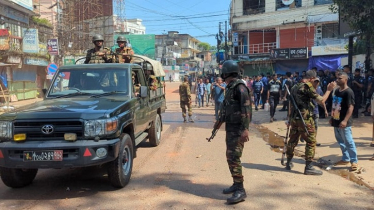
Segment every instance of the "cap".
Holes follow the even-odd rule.
[[[320,81],[320,78],[318,77],[316,77],[314,81]]]

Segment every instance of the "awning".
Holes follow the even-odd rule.
[[[308,16],[307,21],[309,23],[313,23],[330,22],[338,22],[339,20],[339,16],[336,12],[336,14],[324,14]]]

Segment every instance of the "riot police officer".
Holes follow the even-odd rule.
[[[84,63],[86,64],[97,63],[110,63],[112,62],[112,58],[110,56],[110,49],[108,48],[104,48],[102,49],[104,41],[103,36],[98,34],[97,34],[92,37],[92,42],[94,43],[95,47],[87,51],[86,59]]]
[[[115,50],[116,56],[116,62],[121,63],[129,63],[132,61],[132,57],[134,53],[132,49],[133,48],[127,47],[127,41],[125,37],[123,36],[119,36],[117,39],[117,43],[119,47]]]
[[[227,201],[230,205],[236,203],[243,201],[246,197],[246,193],[243,184],[242,168],[240,159],[243,151],[244,145],[249,139],[249,124],[251,120],[252,104],[249,90],[243,81],[239,79],[240,71],[238,64],[234,61],[228,60],[223,63],[222,70],[222,77],[227,84],[225,97],[221,111],[221,116],[226,123],[226,156],[228,165],[234,182],[232,186],[223,190],[224,195],[233,193],[232,197],[228,198]]]
[[[358,118],[359,109],[360,109],[362,101],[362,92],[364,85],[364,78],[360,76],[360,69],[355,69],[354,78],[353,76],[352,83],[352,89],[354,93],[355,101],[355,103],[353,113],[353,118]]]

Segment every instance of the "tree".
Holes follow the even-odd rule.
[[[217,51],[217,47],[213,45],[212,47],[211,45],[209,50],[212,51]]]
[[[198,46],[201,50],[205,51],[209,50],[211,46],[210,45],[209,43],[204,42],[200,42],[198,45]]]
[[[370,60],[369,60],[371,52],[371,39],[373,38],[374,28],[374,0],[333,0],[334,3],[330,8],[333,12],[338,13],[342,18],[342,20],[348,23],[352,30],[357,31],[355,32],[360,33],[363,38],[366,39],[367,49],[367,59],[365,62],[367,70],[370,68]]]

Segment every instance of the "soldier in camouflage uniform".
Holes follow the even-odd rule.
[[[228,165],[234,182],[232,186],[223,190],[224,195],[233,193],[232,197],[228,198],[227,201],[230,205],[236,203],[243,201],[246,197],[246,193],[243,184],[244,179],[242,173],[241,158],[245,142],[249,141],[249,124],[251,120],[252,106],[250,92],[245,84],[239,77],[240,71],[238,65],[235,61],[229,60],[224,62],[222,69],[222,77],[227,84],[225,97],[222,108],[221,107],[220,120],[227,122],[226,123],[226,156]]]
[[[188,77],[184,77],[183,83],[179,86],[180,104],[181,109],[182,107],[182,114],[185,123],[187,122],[186,117],[186,107],[188,108],[189,122],[194,122],[192,118],[192,110],[191,103],[192,103],[191,99],[191,95],[188,81]]]
[[[84,63],[86,64],[99,63],[110,63],[114,60],[111,57],[111,52],[109,48],[105,48],[101,49],[104,41],[102,36],[100,35],[94,35],[92,39],[93,44],[94,42],[95,47],[87,51],[86,59]]]
[[[116,56],[116,62],[119,63],[131,63],[132,59],[132,57],[134,54],[134,53],[132,49],[133,48],[127,47],[127,41],[125,37],[121,36],[120,35],[117,39],[117,43],[119,47],[115,50]]]
[[[318,95],[312,84],[316,78],[316,74],[313,70],[308,70],[301,81],[292,88],[290,92],[296,103],[297,107],[300,111],[304,120],[309,134],[306,133],[304,125],[298,113],[296,108],[292,105],[290,110],[289,108],[289,116],[291,129],[290,130],[290,139],[287,145],[287,151],[286,149],[287,158],[286,169],[290,171],[293,166],[291,161],[294,155],[294,150],[298,143],[300,137],[306,141],[305,152],[305,156],[306,164],[304,172],[305,175],[322,175],[322,171],[317,170],[313,168],[312,161],[315,155],[316,139],[316,134],[314,122],[313,117],[313,112],[314,106],[312,101],[313,99],[319,104],[323,105],[327,99],[330,93],[336,85],[335,82],[329,84],[325,93],[323,96]]]

